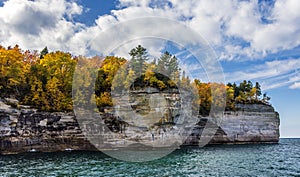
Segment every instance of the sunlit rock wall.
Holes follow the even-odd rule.
[[[97,150],[86,138],[83,134],[73,113],[57,113],[39,112],[26,106],[21,106],[14,108],[6,104],[0,100],[0,154],[17,153],[30,151],[34,149],[38,151],[49,152],[53,151],[76,150]],[[236,105],[236,111],[229,111],[225,112],[221,123],[214,137],[209,144],[217,144],[230,143],[234,144],[245,143],[275,143],[279,141],[279,116],[272,106],[259,104]],[[114,141],[122,141],[123,135],[137,134],[140,131],[145,131],[138,127],[130,127],[130,125],[119,122],[114,118],[106,117],[106,124],[112,128],[114,132],[119,132],[118,136],[113,137]],[[197,145],[201,139],[201,134],[206,124],[207,118],[200,118],[198,123],[194,128],[191,134],[184,143],[184,145]],[[150,135],[143,141],[151,141]],[[176,110],[173,104],[170,104],[174,110]]]
[[[280,125],[279,113],[275,112],[273,107],[269,105],[259,104],[239,104],[236,105],[237,111],[233,112],[234,111],[229,111],[225,112],[222,122],[220,126],[224,133],[220,133],[215,136],[211,143],[247,143],[249,142],[254,143],[259,142],[257,143],[264,142],[279,142],[279,123]]]

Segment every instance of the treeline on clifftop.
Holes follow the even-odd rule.
[[[173,89],[179,87],[183,89],[188,89],[195,88],[199,96],[197,103],[199,105],[201,115],[208,115],[212,100],[211,87],[217,92],[222,89],[226,89],[226,110],[235,110],[235,103],[256,103],[267,104],[270,99],[266,94],[262,94],[261,88],[259,82],[253,83],[246,80],[238,84],[234,83],[228,83],[227,85],[216,83],[205,83],[198,80],[191,81],[179,67],[178,61],[176,57],[168,52],[163,53],[158,59],[150,59],[146,49],[140,45],[130,51],[130,62],[123,58],[112,56],[108,56],[104,58],[97,56],[89,58],[81,56],[73,56],[69,53],[60,51],[49,52],[46,46],[41,52],[36,51],[22,50],[17,46],[7,48],[0,46],[0,98],[12,97],[20,101],[21,104],[29,105],[42,111],[73,111],[73,99],[81,99],[80,95],[74,95],[72,100],[72,85],[75,68],[78,62],[84,62],[85,68],[81,70],[81,77],[75,77],[76,83],[84,91],[85,87],[95,84],[95,92],[94,97],[89,100],[82,100],[82,102],[95,101],[101,112],[103,108],[112,106],[111,91],[120,87],[130,89],[142,89],[146,87],[153,87],[159,90]],[[95,66],[99,66],[96,68],[97,76],[95,83],[91,83],[92,78],[90,70]]]

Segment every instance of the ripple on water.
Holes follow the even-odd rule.
[[[78,176],[234,176],[255,176],[259,175],[264,176],[300,176],[300,172],[299,168],[300,164],[300,139],[281,139],[280,143],[276,145],[239,145],[235,146],[227,145],[213,146],[201,148],[189,147],[178,150],[163,158],[149,162],[136,163],[120,161],[99,152],[78,152],[38,153],[28,153],[17,155],[0,156],[0,176],[8,176],[12,175],[17,176]]]

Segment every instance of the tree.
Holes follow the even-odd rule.
[[[183,71],[182,76],[180,83],[181,88],[188,89],[188,90],[191,89],[191,85],[189,77],[185,75],[185,71]]]
[[[43,59],[45,55],[49,53],[48,50],[47,46],[41,51],[40,55],[40,59]]]
[[[240,103],[246,103],[247,101],[247,96],[245,92],[240,91],[238,97],[236,99],[237,102]]]
[[[229,84],[231,85],[227,84],[226,89],[226,109],[229,110],[233,110],[235,106],[234,103],[234,89],[231,84]]]
[[[256,98],[254,99],[258,100],[258,97],[260,97],[262,93],[261,91],[261,87],[259,83],[257,81],[255,84],[256,92],[255,96]]]
[[[238,87],[236,83],[226,85],[217,83],[203,83],[199,80],[195,80],[192,84],[184,70],[180,79],[180,71],[177,58],[168,52],[164,52],[158,60],[147,63],[148,57],[147,50],[140,45],[130,51],[131,61],[128,65],[124,65],[128,61],[123,58],[108,56],[103,60],[98,57],[88,58],[84,60],[79,60],[85,57],[74,57],[69,53],[59,51],[49,53],[46,46],[41,52],[28,50],[24,52],[17,46],[5,48],[0,45],[0,97],[15,97],[23,104],[28,104],[45,111],[72,111],[72,99],[77,103],[82,105],[96,102],[97,106],[102,110],[102,106],[112,106],[111,91],[117,88],[134,89],[148,87],[155,87],[160,90],[164,90],[167,88],[175,88],[180,84],[181,88],[187,91],[192,90],[198,97],[193,100],[194,108],[200,106],[200,115],[208,115],[213,102],[218,107],[223,107],[222,98],[224,98],[226,92],[226,110],[234,110],[235,103],[261,103],[268,104],[270,98],[265,92],[262,97],[261,85],[256,81],[254,88],[251,81],[244,80]],[[73,77],[75,83],[78,87],[75,93],[72,98],[72,89]],[[79,64],[77,71],[79,70],[80,74],[77,73],[73,76],[76,64]],[[95,74],[98,74],[96,80],[93,79]],[[95,90],[90,89],[95,85]],[[213,89],[214,93],[210,93]]]
[[[156,65],[154,64],[148,64],[147,70],[145,71],[144,78],[145,83],[146,81],[146,86],[153,86],[158,83],[156,82],[157,80],[155,72],[154,72],[156,68]]]
[[[179,74],[179,70],[178,61],[176,57],[172,55],[167,51],[166,52],[162,54],[158,61],[158,65],[157,70],[158,70],[157,72],[161,73],[169,77],[173,82],[173,83],[178,84],[180,75]]]
[[[131,57],[131,62],[130,60],[131,66],[131,70],[132,68],[135,72],[136,76],[141,76],[144,72],[146,68],[145,67],[145,63],[148,59],[148,56],[147,49],[143,47],[140,45],[138,45],[138,46],[130,51],[129,54]]]
[[[262,101],[267,104],[268,104],[268,103],[271,98],[266,94],[268,93],[264,93],[263,96],[263,97]]]
[[[253,87],[249,93],[248,96],[249,94],[249,98],[248,98],[250,102],[256,102],[257,100],[256,93],[257,91],[255,87]]]
[[[103,61],[99,56],[91,57],[93,58],[88,58],[81,56],[78,57],[76,57],[78,61],[76,68],[76,73],[74,73],[73,80],[73,85],[74,87],[72,88],[73,92],[72,99],[73,97],[73,104],[80,107],[85,106],[90,103],[94,104],[95,100],[95,94],[92,93],[96,91],[99,87],[96,86],[98,82],[94,80],[95,75],[100,72],[99,71],[99,67],[101,66],[101,62]],[[98,74],[98,76],[96,79],[101,78]],[[94,95],[92,97],[91,94],[92,94]]]
[[[253,87],[253,85],[251,81],[248,81],[246,86],[246,90],[244,91],[249,92],[250,92]]]
[[[112,106],[113,105],[111,97],[109,92],[105,92],[101,93],[99,97],[96,97],[96,103],[98,107],[100,110],[101,111],[105,110],[104,109],[104,107],[108,106]]]
[[[70,53],[66,53],[59,51],[46,54],[42,60],[40,60],[38,65],[36,66],[37,70],[41,74],[36,76],[43,84],[43,90],[47,93],[45,98],[48,102],[50,111],[68,111],[72,110],[72,86],[73,76],[75,68],[77,61],[72,57]],[[32,95],[36,95],[37,90],[32,90]]]
[[[240,90],[240,89],[235,82],[234,84],[233,82],[232,88],[233,86],[234,94],[234,99],[238,97]]]
[[[0,96],[3,97],[13,95],[17,97],[17,99],[19,99],[23,98],[25,89],[26,87],[26,77],[28,74],[29,68],[29,64],[25,61],[24,60],[24,56],[21,50],[17,44],[14,48],[9,47],[6,49],[1,46],[0,49]]]
[[[244,81],[240,83],[239,88],[239,90],[245,93],[248,92],[250,92],[253,86],[251,81],[248,81],[244,80]]]
[[[134,89],[134,81],[135,75],[135,71],[131,69],[130,68],[127,76],[124,82],[124,87],[128,89],[129,88],[132,86]]]

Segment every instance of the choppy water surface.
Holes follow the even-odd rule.
[[[15,155],[0,156],[0,176],[66,176],[145,176],[300,176],[300,139],[281,139],[279,144],[273,145],[222,145],[199,148],[191,147],[178,150],[167,156],[161,159],[149,162],[138,163],[126,162],[109,157],[100,152],[70,152],[48,153],[30,153]]]

